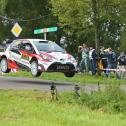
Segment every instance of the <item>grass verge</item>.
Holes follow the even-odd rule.
[[[50,99],[50,95],[48,92],[32,91],[24,91],[4,90],[0,90],[0,126],[124,126],[126,121],[126,117],[123,113],[117,114],[113,114],[105,113],[102,111],[93,111],[90,109],[84,106],[77,104],[72,104],[68,102],[59,102],[61,101],[55,102],[51,102]],[[67,94],[61,94],[62,97]],[[64,98],[63,99],[66,101]]]
[[[113,74],[112,78],[108,78],[104,75],[100,76],[96,76],[98,75],[94,76],[85,74],[77,74],[73,77],[71,78],[65,77],[63,73],[57,73],[55,72],[51,73],[45,72],[39,77],[38,77],[39,79],[46,80],[60,81],[65,82],[72,82],[85,84],[89,83],[93,84],[97,84],[99,82],[101,84],[126,84],[126,81],[124,80],[120,80],[116,79],[114,75]],[[31,78],[32,76],[30,72],[20,71],[19,72],[13,73],[4,74],[4,76],[8,76],[19,77],[27,77]]]

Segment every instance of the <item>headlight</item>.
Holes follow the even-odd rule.
[[[68,61],[69,59],[72,63],[76,63],[76,62],[75,58],[71,55],[68,56]]]
[[[53,59],[52,57],[44,55],[45,54],[41,54],[41,56],[43,59],[51,62]]]

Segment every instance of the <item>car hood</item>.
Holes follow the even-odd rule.
[[[56,52],[40,52],[48,56],[52,56],[51,57],[56,59],[57,60],[61,61],[65,61],[69,59],[73,58],[72,55],[68,54],[69,53]]]

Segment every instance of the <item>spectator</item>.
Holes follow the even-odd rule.
[[[90,66],[92,74],[93,75],[95,75],[97,70],[97,57],[96,50],[92,47],[91,46],[89,53]]]
[[[100,52],[100,59],[102,66],[101,64],[101,69],[107,69],[107,61],[106,50],[104,50],[104,47],[101,47]],[[106,73],[106,70],[103,71]],[[107,49],[107,51],[108,51],[108,50]]]
[[[108,48],[108,51],[106,55],[107,57],[107,68],[108,70],[106,72],[107,77],[110,76],[110,71],[112,71],[108,69],[115,69],[115,65],[116,57],[114,51],[110,48]]]
[[[125,78],[126,80],[126,57],[124,53],[125,52],[121,52],[117,60],[118,62],[117,70],[118,68],[119,70],[117,72],[117,77],[118,79],[122,79]]]
[[[82,65],[81,63],[82,69],[82,73],[85,68],[85,72],[89,72],[89,49],[86,44],[83,44],[82,55]]]
[[[82,55],[82,51],[83,47],[81,46],[78,47],[77,60],[77,68],[79,72],[81,69],[81,65]]]

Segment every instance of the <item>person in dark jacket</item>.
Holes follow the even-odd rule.
[[[106,55],[107,59],[107,68],[108,70],[106,72],[107,78],[109,76],[110,78],[110,72],[114,70],[115,69],[116,69],[115,63],[116,61],[116,56],[114,51],[110,48],[108,48],[108,51]]]
[[[89,56],[90,64],[90,68],[93,76],[94,75],[95,75],[97,71],[97,57],[96,50],[92,47],[90,47]]]
[[[120,79],[126,79],[126,54],[125,56],[124,52],[121,52],[117,60],[118,62],[117,70],[118,68],[117,74],[117,78]]]

